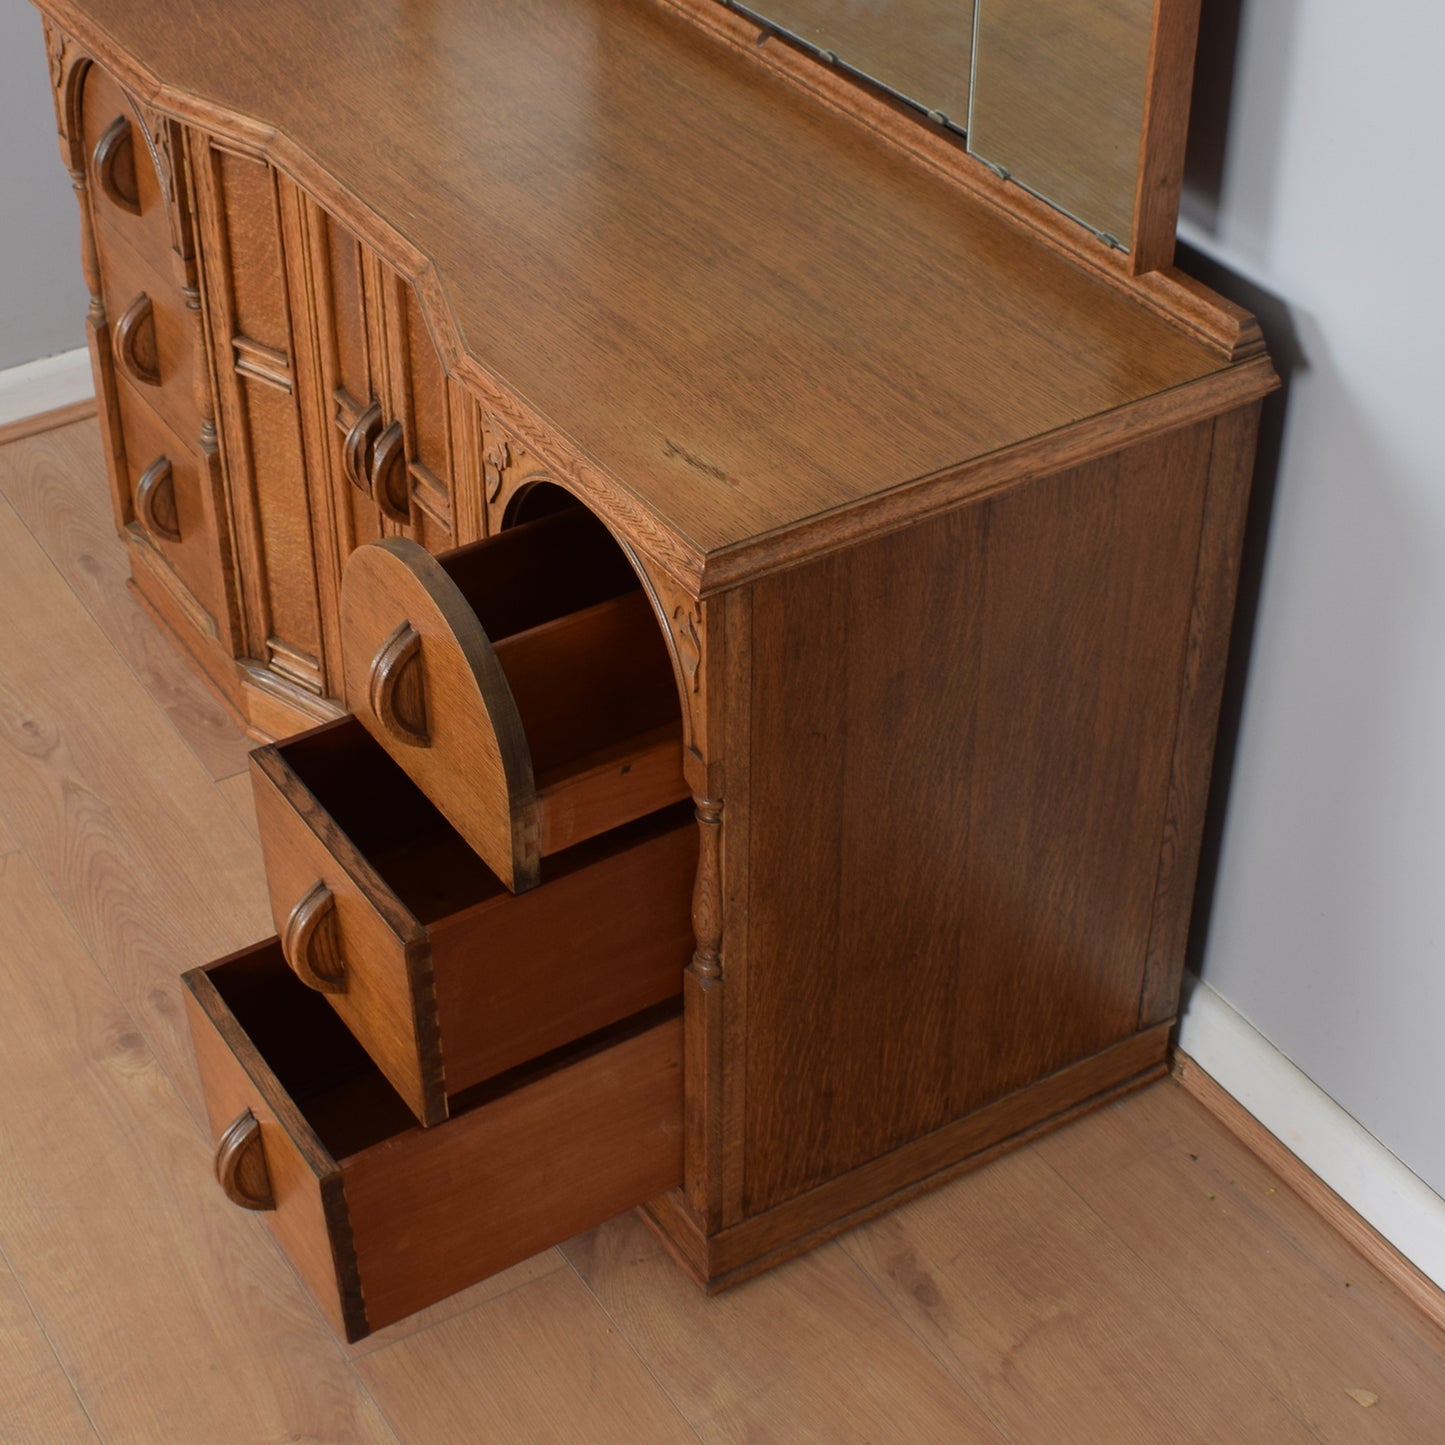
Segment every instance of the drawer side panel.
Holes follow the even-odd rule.
[[[414,1130],[341,1162],[370,1328],[381,1327],[678,1185],[682,1178],[682,1027],[677,1016],[452,1120],[437,1130]]]

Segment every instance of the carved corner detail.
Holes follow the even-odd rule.
[[[499,434],[493,421],[488,417],[486,424],[486,442],[483,454],[483,476],[487,504],[494,504],[500,496],[507,473],[512,464],[511,448],[507,440]]]

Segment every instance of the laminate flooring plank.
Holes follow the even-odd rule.
[[[0,856],[18,850],[20,845],[7,821],[3,805],[3,797],[0,797]]]
[[[563,1268],[366,1357],[356,1367],[403,1442],[428,1445],[472,1445],[479,1441],[520,1442],[532,1445],[677,1445],[698,1440],[657,1382],[572,1270]]]
[[[0,777],[0,793],[11,829],[39,870],[169,1074],[203,1116],[180,998],[178,973],[272,934],[259,846],[215,789],[213,781],[142,688],[8,505],[0,501]]]
[[[41,433],[0,448],[0,494],[8,500],[118,652],[214,778],[221,778],[244,768],[251,741],[130,590],[126,548],[116,536],[97,424],[93,420]]]
[[[554,1272],[569,1268],[559,1249],[552,1248],[540,1253],[368,1336],[347,1348],[353,1359],[359,1359],[426,1331],[499,1297],[521,1288]]]
[[[1402,1445],[1445,1438],[1445,1336],[1425,1320],[1336,1233],[1175,1082],[1166,1080],[1039,1141],[1036,1150],[1190,1310],[1228,1340],[1236,1355],[1327,1442],[1397,1442]],[[1365,1409],[1351,1390],[1375,1397],[1377,1403]]]
[[[14,854],[0,863],[0,1245],[98,1432],[108,1442],[260,1445],[263,1441],[387,1442],[395,1438],[309,1297],[258,1220],[229,1205],[211,1177],[209,1145],[25,855]]]
[[[1011,1437],[999,1431],[929,1353],[836,1245],[829,1245],[710,1300],[682,1274],[637,1216],[631,1213],[570,1241],[563,1248],[579,1275],[703,1441],[834,1445],[867,1441],[947,1442],[951,1445],[995,1445]]]
[[[1019,1445],[1158,1445],[1162,1441],[1218,1441],[1236,1445],[1292,1445],[1316,1438],[1248,1369],[1212,1330],[1184,1309],[1171,1289],[1147,1268],[1032,1150],[1021,1150],[860,1228],[840,1243],[962,1385]]]
[[[4,1260],[0,1258],[0,1440],[18,1445],[22,1442],[45,1442],[49,1445],[68,1445],[72,1442],[93,1441],[98,1438],[24,1294]]]
[[[247,770],[219,780],[216,786],[232,810],[250,834],[259,841],[259,828],[256,815],[252,785]]]

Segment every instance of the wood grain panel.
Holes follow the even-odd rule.
[[[1153,442],[754,586],[749,953],[769,964],[748,983],[747,1209],[762,1210],[1134,1033],[1165,802],[1210,430],[1203,425],[1176,441]]]
[[[1240,1360],[1326,1443],[1427,1440],[1445,1414],[1445,1373],[1440,1366],[1443,1332],[1401,1310],[1399,1296],[1338,1233],[1175,1083],[1165,1080],[1120,1107],[1110,1107],[1039,1143],[1036,1152],[1202,1322],[1230,1343]],[[1380,1405],[1365,1411],[1346,1392],[1351,1388],[1376,1394]]]
[[[178,971],[269,932],[259,848],[217,794],[209,777],[106,641],[100,630],[5,504],[0,506],[0,686],[0,793],[9,822],[183,1096],[198,1101],[177,986]]]
[[[206,288],[219,401],[218,413],[235,522],[246,627],[246,652],[289,683],[320,695],[324,690],[322,636],[298,406],[279,201],[274,174],[265,162],[214,143],[203,146],[196,177],[201,232],[207,257]]]
[[[1307,1445],[1315,1436],[1269,1388],[1242,1371],[1230,1346],[1190,1313],[1188,1301],[1162,1289],[1152,1272],[1037,1156],[1031,1151],[1016,1154],[854,1232],[840,1244],[946,1368],[1011,1438],[1033,1441],[1130,1442],[1146,1445],[1162,1440],[1256,1440]],[[1121,1361],[1120,1368],[1100,1368],[1104,1359]]]
[[[370,1324],[379,1327],[682,1183],[681,1022],[673,1017],[528,1082],[437,1129],[414,1129],[340,1162]]]
[[[104,465],[94,421],[40,435],[0,452],[0,491],[47,554],[49,560],[90,612],[110,643],[213,777],[223,777],[244,768],[249,742],[227,710],[159,630],[128,588],[125,554],[115,543],[113,519],[105,498]]]
[[[562,1269],[441,1324],[425,1338],[411,1338],[370,1354],[358,1365],[361,1376],[403,1440],[425,1440],[434,1445],[470,1445],[481,1440],[513,1441],[628,1445],[696,1441],[696,1437],[646,1367],[613,1326],[604,1310],[572,1271]]]
[[[1160,851],[1145,977],[1140,1003],[1140,1026],[1171,1017],[1177,1009],[1195,889],[1247,513],[1260,408],[1259,404],[1219,417],[1213,429],[1207,493],[1181,689],[1163,846]]]
[[[227,1204],[210,1173],[210,1144],[151,1054],[133,1019],[100,974],[29,861],[14,856],[0,864],[0,1083],[5,1125],[0,1132],[0,1242],[103,1440],[308,1438],[384,1443],[394,1438],[305,1293],[260,1226]]]
[[[853,1264],[833,1245],[727,1295],[708,1300],[678,1272],[638,1220],[629,1215],[567,1243],[565,1253],[622,1334],[703,1440],[850,1441],[887,1440],[994,1445],[1005,1440],[981,1408],[946,1375],[877,1292],[863,1288]]]

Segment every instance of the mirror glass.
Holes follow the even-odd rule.
[[[1116,244],[1127,248],[1132,231],[1154,0],[754,0],[733,6],[826,60],[857,72],[967,137],[969,151]]]
[[[1005,171],[1020,184],[1126,248],[1132,231],[1154,0],[977,0],[973,58],[973,92],[968,133],[969,151]]]
[[[749,14],[816,51],[828,52],[840,64],[860,73],[924,110],[940,112],[949,124],[964,130],[968,112],[974,0],[757,0]]]

